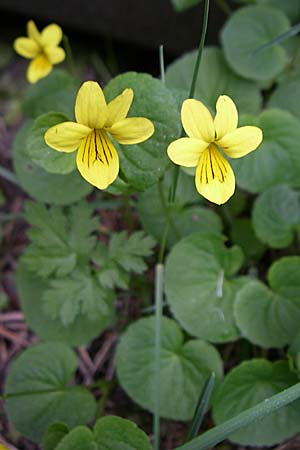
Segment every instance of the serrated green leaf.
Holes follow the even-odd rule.
[[[32,129],[29,134],[26,147],[26,151],[31,160],[36,164],[48,172],[59,174],[66,174],[72,172],[76,166],[75,158],[76,160],[76,152],[70,153],[59,152],[54,150],[47,145],[44,138],[45,133],[50,127],[69,120],[67,116],[61,113],[53,112],[49,112],[38,117],[35,121]]]
[[[49,341],[58,340],[71,346],[87,345],[91,340],[102,333],[104,329],[112,325],[115,315],[113,303],[113,298],[110,298],[108,304],[109,310],[109,314],[104,316],[100,313],[95,311],[93,320],[89,320],[86,315],[79,313],[74,320],[69,326],[64,326],[60,320],[52,319],[44,313],[43,306],[42,297],[48,286],[45,282],[32,273],[28,271],[24,265],[20,264],[17,271],[17,288],[22,309],[27,324],[36,334],[44,340]]]
[[[212,342],[226,342],[239,338],[239,332],[236,326],[233,314],[233,306],[237,292],[248,280],[244,277],[238,277],[232,278],[243,262],[241,251],[236,246],[229,249],[224,246],[224,240],[221,236],[205,233],[195,233],[179,241],[171,251],[166,261],[165,288],[168,302],[172,312],[183,328],[190,334]],[[198,315],[201,310],[201,316]]]
[[[144,258],[150,256],[155,243],[154,239],[150,236],[146,236],[142,230],[134,233],[128,237],[126,231],[118,233],[114,233],[111,238],[109,245],[109,257],[124,269],[129,272],[132,271],[136,273],[143,273],[147,267],[143,259]]]
[[[161,327],[162,336],[161,349],[161,416],[177,420],[187,420],[191,419],[195,410],[199,396],[213,370],[218,380],[222,377],[222,365],[220,357],[216,349],[206,342],[194,339],[184,343],[183,334],[176,322],[163,316]],[[116,362],[118,377],[121,385],[132,399],[144,408],[153,411],[156,385],[154,374],[155,369],[154,356],[155,347],[154,318],[148,317],[137,321],[128,328],[122,337],[117,349]]]
[[[254,405],[276,394],[298,382],[297,376],[289,371],[288,363],[281,361],[273,363],[263,359],[257,359],[244,362],[230,372],[225,378],[216,395],[213,400],[213,414],[216,424],[224,422],[230,418],[236,416],[241,412]],[[297,433],[299,429],[300,411],[300,402],[297,401],[289,405],[251,425],[244,428],[230,436],[230,440],[242,445],[261,446],[271,446],[287,439]]]
[[[252,221],[255,232],[261,241],[273,248],[284,248],[291,244],[295,235],[300,232],[300,213],[299,194],[294,191],[287,186],[275,186],[262,193],[255,201],[252,213]]]
[[[112,292],[106,290],[97,283],[96,279],[87,269],[84,271],[75,270],[67,277],[50,280],[42,298],[44,305],[44,312],[52,319],[60,319],[64,326],[67,326],[74,322],[75,318],[80,314],[86,316],[91,321],[95,319],[100,315],[105,318],[109,317],[110,313],[110,309],[108,305],[111,304],[110,298]]]
[[[63,277],[71,273],[79,262],[86,264],[91,252],[95,245],[95,236],[90,235],[96,230],[98,226],[97,220],[91,216],[93,212],[91,206],[86,202],[82,202],[76,205],[72,206],[66,215],[61,207],[53,206],[47,209],[44,205],[32,202],[27,202],[25,211],[25,215],[32,227],[28,232],[31,242],[27,248],[22,258],[27,267],[42,277],[46,278],[52,275],[59,277]]]
[[[61,69],[54,69],[47,77],[32,85],[27,89],[25,95],[22,105],[25,116],[29,118],[35,118],[50,111],[58,111],[65,114],[72,119],[74,111],[73,107],[78,86],[78,81],[73,78],[69,73]]]
[[[240,187],[252,193],[262,192],[272,186],[280,184],[287,184],[293,187],[300,187],[300,153],[298,150],[298,144],[300,140],[300,129],[298,120],[293,116],[289,112],[277,109],[272,109],[261,112],[260,116],[251,118],[248,116],[243,120],[243,124],[259,126],[262,129],[264,137],[263,141],[257,150],[243,158],[231,160],[231,163],[235,171],[237,182]]]
[[[96,405],[94,398],[84,387],[76,387],[68,388],[67,384],[73,376],[76,369],[76,357],[72,350],[59,342],[38,344],[24,351],[11,366],[6,383],[5,394],[25,393],[24,395],[8,398],[6,404],[10,419],[20,433],[31,439],[39,442],[50,424],[60,421],[70,427],[89,422],[95,413]]]
[[[263,5],[262,6],[254,5],[241,8],[232,14],[222,30],[221,38],[225,55],[227,62],[234,71],[245,78],[260,81],[268,81],[276,77],[284,68],[287,63],[288,59],[285,49],[279,44],[274,45],[256,54],[257,49],[271,40],[289,29],[290,25],[288,18],[278,9]]]
[[[179,113],[177,109],[175,100],[170,92],[163,84],[163,83],[147,74],[130,72],[116,77],[105,87],[105,93],[107,100],[111,100],[127,88],[132,88],[134,92],[134,100],[129,112],[129,116],[133,116],[146,117],[152,121],[155,127],[155,133],[151,138],[144,142],[139,144],[118,146],[120,159],[121,170],[126,180],[136,189],[141,191],[156,183],[170,164],[166,151],[168,144],[172,141],[179,137],[181,130]]]
[[[260,109],[262,100],[259,88],[255,83],[246,80],[240,77],[232,71],[226,62],[221,49],[214,47],[206,47],[203,52],[194,97],[202,101],[213,111],[215,110],[217,98],[221,95],[229,95],[235,102],[240,113],[257,113]],[[181,104],[184,99],[188,97],[189,90],[197,55],[197,51],[195,50],[179,58],[168,67],[166,73],[166,83],[169,88],[180,94]]]
[[[251,281],[238,292],[235,304],[234,311],[237,324],[243,336],[255,344],[264,347],[281,347],[293,341],[299,330],[300,310],[300,257],[294,256],[282,258],[273,263],[268,272],[268,276],[270,288],[260,281]]]
[[[14,168],[18,182],[25,192],[38,201],[49,203],[51,204],[66,205],[77,201],[89,194],[93,188],[90,184],[86,182],[80,175],[77,170],[69,174],[51,174],[47,172],[30,160],[26,152],[26,145],[29,133],[32,127],[32,121],[28,121],[20,128],[15,137],[13,145],[13,162]]]

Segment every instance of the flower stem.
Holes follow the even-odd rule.
[[[189,98],[193,98],[195,93],[196,86],[199,70],[201,60],[205,41],[207,29],[209,12],[209,0],[204,0],[204,10],[202,22],[202,28],[200,40],[198,50],[196,62],[194,68],[192,80],[189,93]],[[179,166],[176,166],[174,171],[173,184],[172,195],[170,201],[173,202],[174,200],[177,188],[179,173]]]
[[[165,83],[165,72],[164,55],[164,49],[163,45],[160,45],[159,48],[159,56],[160,70],[161,80],[164,85]]]
[[[70,73],[75,77],[77,76],[77,73],[73,57],[73,55],[69,39],[67,35],[65,33],[63,36],[63,43],[65,48],[67,59],[68,64]]]
[[[18,182],[14,174],[9,170],[2,166],[0,166],[0,177],[2,177],[8,181],[17,185],[18,185]]]
[[[154,410],[153,430],[154,434],[154,450],[159,450],[160,442],[160,405],[161,401],[160,397],[161,389],[160,375],[161,363],[161,322],[162,312],[163,296],[164,274],[164,264],[158,263],[155,268],[155,345],[154,364],[155,370],[154,377],[155,387]]]
[[[194,96],[197,79],[203,50],[204,46],[207,29],[209,10],[209,0],[205,0],[204,5],[204,9],[202,27],[201,35],[199,44],[197,57],[194,69],[192,81],[189,93],[189,98],[192,98]]]

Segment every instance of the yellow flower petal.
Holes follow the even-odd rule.
[[[40,38],[41,36],[33,20],[27,22],[27,33],[29,37],[29,38],[34,40],[38,43],[40,42]]]
[[[123,91],[123,92],[110,102],[108,103],[107,108],[108,115],[106,120],[105,127],[111,127],[115,123],[126,118],[127,115],[133,100],[134,93],[132,89],[128,88]]]
[[[81,144],[77,154],[77,166],[82,176],[91,184],[99,189],[105,189],[117,178],[119,170],[119,158],[116,150],[106,134],[106,133],[100,130],[94,130]]]
[[[230,133],[226,134],[222,139],[216,142],[224,151],[229,157],[234,158],[238,158],[246,155],[250,152],[256,149],[260,144],[262,142],[263,136],[262,130],[260,128],[253,126],[245,126],[236,129]]]
[[[238,112],[234,102],[233,102],[231,98],[225,95],[223,95],[218,98],[216,106],[216,115],[214,120],[216,135],[216,140],[220,139],[226,134],[236,129],[238,124]]]
[[[50,24],[42,30],[41,35],[42,42],[44,46],[57,46],[60,42],[62,40],[63,32],[62,34],[62,29],[56,24]]]
[[[41,54],[31,61],[28,67],[27,72],[27,78],[30,83],[34,83],[38,81],[40,79],[47,76],[50,72],[52,69],[52,65],[47,58],[47,57],[42,54]]]
[[[232,169],[228,161],[224,158],[215,145],[210,145],[208,149],[203,152],[196,170],[195,182],[198,192],[204,197],[210,201],[217,204],[223,204],[232,196],[235,190],[235,177]]]
[[[106,129],[116,141],[122,144],[134,144],[142,142],[148,139],[154,132],[154,126],[152,122],[148,119],[144,118],[140,118],[130,117],[117,122],[113,126]]]
[[[49,60],[53,65],[62,62],[65,58],[65,51],[60,47],[46,47],[44,50]]]
[[[24,37],[19,37],[21,38],[17,38],[14,42],[14,48],[17,53],[22,56],[30,59],[34,58],[39,54],[40,50],[40,46],[32,39]]]
[[[56,150],[66,152],[72,152],[78,148],[83,140],[93,131],[91,129],[83,125],[73,122],[63,122],[48,129],[44,136],[46,144]]]
[[[75,115],[77,122],[87,126],[94,129],[103,127],[106,121],[107,117],[107,107],[105,98],[102,90],[100,86],[97,82],[92,81],[88,81],[83,83],[78,92],[75,105]]]
[[[181,111],[181,115],[183,127],[187,135],[194,138],[198,138],[205,141],[209,143],[214,140],[215,134],[214,123],[211,115],[209,111],[203,103],[197,100],[193,99],[188,99],[183,102]]]
[[[186,167],[193,167],[197,166],[200,157],[202,152],[208,147],[207,143],[199,139],[193,138],[181,138],[169,144],[167,151],[169,158],[176,164]]]

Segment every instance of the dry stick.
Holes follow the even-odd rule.
[[[116,333],[112,331],[105,340],[101,348],[97,354],[95,355],[94,362],[94,374],[100,369],[106,359],[109,352],[116,341],[117,337]]]

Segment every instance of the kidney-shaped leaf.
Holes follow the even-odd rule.
[[[28,135],[32,127],[32,122],[28,121],[18,132],[15,138],[13,146],[13,163],[17,178],[19,183],[26,193],[27,193],[35,199],[42,202],[62,205],[66,205],[76,201],[82,198],[91,192],[92,186],[83,179],[77,170],[68,174],[57,174],[49,173],[40,167],[29,158],[26,147],[27,143]]]
[[[236,293],[247,280],[243,277],[230,278],[239,268],[242,262],[242,256],[239,247],[225,248],[223,237],[206,233],[195,233],[183,239],[172,248],[167,260],[166,267],[165,288],[169,305],[173,314],[183,327],[187,331],[192,335],[214,342],[224,342],[234,340],[240,336],[233,317],[233,306]]]
[[[244,79],[235,74],[227,64],[223,55],[222,50],[216,47],[206,47],[203,52],[194,97],[202,101],[214,111],[218,97],[225,94],[230,96],[235,102],[240,113],[257,113],[261,105],[261,97],[259,87],[254,83]],[[189,90],[192,78],[197,55],[197,51],[193,51],[179,58],[168,67],[166,73],[166,80],[167,86],[179,95],[183,99],[188,97]]]
[[[234,369],[226,376],[213,401],[213,415],[216,423],[219,424],[235,416],[249,408],[278,393],[298,382],[298,376],[290,371],[287,362],[280,361],[273,363],[263,359],[256,359],[244,362]],[[285,407],[246,427],[231,435],[230,440],[242,445],[261,446],[271,446],[280,442],[299,432],[300,410],[300,402],[299,400]]]
[[[264,192],[256,199],[252,214],[252,222],[256,233],[260,240],[273,248],[283,248],[288,246],[292,241],[296,232],[300,231],[300,212],[299,195],[287,186],[282,185],[280,186],[275,186]]]
[[[25,350],[13,363],[10,369],[6,383],[5,394],[21,394],[7,399],[6,403],[9,417],[16,429],[30,439],[39,442],[51,423],[59,422],[65,423],[70,428],[90,421],[95,413],[96,403],[89,391],[82,387],[72,386],[67,386],[74,374],[77,364],[76,357],[72,350],[63,344],[56,342],[54,343],[42,343]]]
[[[300,257],[296,256],[292,256],[279,259],[272,265],[268,273],[268,277],[270,288],[260,281],[252,281],[241,289],[238,294],[236,299],[234,311],[237,324],[240,329],[242,334],[253,343],[265,347],[281,347],[292,342],[299,330],[300,314]]]
[[[199,397],[211,372],[215,372],[218,380],[222,374],[222,362],[216,349],[211,345],[203,341],[194,339],[184,343],[183,334],[176,322],[164,317],[162,323],[161,368],[161,416],[176,420],[188,420],[192,418]],[[133,400],[144,408],[153,412],[154,408],[156,386],[155,381],[155,364],[154,360],[155,344],[155,322],[153,317],[141,319],[129,326],[122,337],[117,350],[116,363],[118,377],[122,387]]]
[[[152,185],[162,176],[169,162],[166,151],[168,144],[179,136],[181,130],[179,113],[173,95],[161,82],[147,74],[143,74],[132,72],[117,76],[105,87],[105,93],[107,100],[111,100],[121,93],[125,88],[132,88],[134,92],[134,100],[129,112],[129,116],[140,117],[145,117],[151,120],[155,127],[155,132],[153,136],[146,141],[139,144],[129,145],[124,145],[120,147],[121,170],[128,182],[138,190],[143,190]]]
[[[76,152],[70,153],[58,152],[49,147],[45,142],[44,135],[48,128],[58,124],[69,120],[67,116],[61,113],[50,112],[37,118],[34,123],[33,127],[29,133],[26,148],[26,152],[33,162],[48,172],[52,173],[65,174],[73,171],[76,166],[75,160],[76,156]]]
[[[299,122],[293,115],[286,111],[274,109],[270,109],[261,113],[259,117],[253,118],[248,116],[243,118],[244,124],[259,126],[263,131],[264,138],[262,143],[257,150],[243,158],[231,160],[232,165],[235,170],[238,185],[242,188],[253,193],[261,192],[272,186],[280,184],[287,184],[293,187],[300,187],[300,153],[298,150],[300,139],[300,131]]]
[[[257,51],[260,47],[267,43],[289,29],[290,25],[288,18],[280,10],[267,6],[260,6],[254,5],[242,8],[233,13],[222,30],[221,37],[224,51],[227,62],[234,71],[245,78],[261,81],[267,81],[277,76],[284,68],[287,63],[288,59],[285,49],[279,44],[273,45],[260,51]]]

